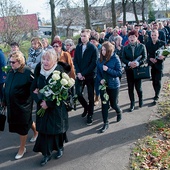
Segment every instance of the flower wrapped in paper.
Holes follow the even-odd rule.
[[[61,101],[66,101],[68,97],[69,93],[69,89],[74,86],[75,82],[75,80],[74,79],[69,77],[66,73],[62,73],[59,71],[54,71],[52,76],[49,80],[48,84],[47,85],[42,88],[44,89],[39,90],[40,95],[43,96],[43,100],[48,101],[56,101],[56,105],[59,106],[61,103]],[[37,113],[37,115],[42,116],[44,115],[45,111],[42,107]]]
[[[158,49],[155,53],[155,58],[159,59],[160,56],[164,56],[165,58],[170,56],[170,46],[166,47],[162,47]]]
[[[99,90],[102,90],[104,93],[102,103],[105,104],[106,104],[109,99],[109,95],[108,95],[106,90],[107,86],[107,84],[105,80],[104,79],[104,83],[99,86]]]

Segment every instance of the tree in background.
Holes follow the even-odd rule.
[[[12,0],[1,0],[0,3],[0,12],[1,20],[0,18],[1,25],[0,34],[2,42],[4,42],[6,46],[7,45],[11,44],[11,42],[15,41],[19,43],[19,41],[21,41],[23,36],[29,32],[32,32],[33,30],[33,25],[31,25],[31,21],[29,22],[23,18],[23,16],[24,12],[22,6],[21,7],[20,3],[17,3]]]
[[[115,4],[115,0],[112,0],[111,3],[112,19],[112,24],[113,28],[116,27],[116,23],[117,19],[116,21],[116,15]]]
[[[87,29],[91,29],[90,17],[89,13],[89,9],[88,0],[84,0],[84,10],[86,23],[86,27]]]
[[[128,2],[128,0],[122,0],[122,4],[123,16],[123,25],[126,25],[126,6]]]
[[[139,22],[136,9],[136,4],[137,0],[131,0],[132,6],[133,6],[133,10],[135,17],[136,23],[139,24]]]
[[[150,22],[155,21],[154,10],[153,9],[153,5],[151,1],[148,1],[149,10],[148,19],[148,23],[152,23]]]
[[[55,4],[54,0],[50,0],[49,2],[51,10],[51,20],[52,28],[51,41],[53,40],[55,36],[57,31],[56,28],[56,21],[55,8]]]

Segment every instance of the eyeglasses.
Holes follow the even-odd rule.
[[[58,48],[60,46],[54,45],[53,48],[56,48],[54,47]]]
[[[9,61],[10,64],[14,64],[19,61]]]

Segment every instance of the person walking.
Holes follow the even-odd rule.
[[[15,51],[10,54],[9,62],[11,66],[12,69],[8,72],[5,82],[3,105],[7,107],[7,115],[9,126],[9,132],[16,133],[20,135],[20,146],[17,154],[14,159],[19,159],[23,157],[26,151],[25,145],[26,145],[27,136],[28,132],[31,127],[32,123],[32,111],[33,101],[31,96],[30,89],[34,77],[29,67],[26,66],[25,61],[24,55],[19,51]]]
[[[100,83],[102,85],[106,84],[107,85],[106,90],[107,95],[109,96],[109,100],[107,100],[105,104],[104,100],[105,102],[105,98],[104,96],[106,95],[102,89],[101,88],[100,92],[102,107],[102,113],[103,121],[104,125],[103,126],[100,130],[101,133],[105,132],[108,129],[109,125],[108,116],[109,102],[111,106],[116,111],[117,115],[117,122],[119,122],[120,121],[122,116],[121,115],[122,111],[119,106],[118,103],[119,92],[120,86],[120,81],[119,77],[122,75],[121,64],[119,57],[116,55],[114,51],[115,47],[109,42],[104,42],[102,45],[102,47],[100,55],[100,61],[97,62],[97,76]]]
[[[144,64],[145,61],[147,57],[146,49],[145,45],[141,44],[138,40],[138,32],[134,30],[133,30],[128,33],[128,37],[129,43],[128,45],[124,47],[122,56],[122,60],[125,65],[126,65],[125,68],[127,80],[128,86],[128,92],[130,100],[130,110],[128,111],[132,112],[133,111],[135,106],[134,87],[136,89],[139,100],[139,107],[141,108],[143,105],[143,96],[142,87],[142,83],[141,79],[134,79],[133,69]]]
[[[78,97],[78,99],[80,103],[83,107],[84,108],[84,112],[82,113],[82,117],[86,117],[87,114],[87,125],[91,125],[93,122],[94,102],[94,83],[96,72],[96,63],[98,56],[98,51],[96,47],[92,44],[89,41],[90,35],[90,31],[89,29],[85,29],[81,31],[81,41],[82,43],[77,45],[76,47],[74,59],[74,64],[76,72],[76,76],[77,76],[75,87],[76,87],[76,93]],[[87,87],[88,94],[88,98],[89,104],[82,95],[85,84]]]
[[[56,53],[54,49],[48,49],[43,55],[41,61],[41,65],[39,64],[36,66],[35,71],[36,75],[31,87],[32,96],[34,100],[37,104],[37,112],[42,107],[45,111],[44,116],[40,116],[36,115],[36,128],[38,132],[38,136],[33,149],[34,152],[41,152],[43,156],[43,158],[40,164],[43,166],[50,160],[52,156],[52,153],[55,149],[57,152],[55,156],[57,160],[58,159],[63,155],[64,146],[64,142],[67,142],[67,137],[66,132],[68,129],[68,114],[65,103],[63,101],[59,101],[61,102],[59,106],[57,106],[56,102],[57,102],[56,98],[54,101],[48,100],[49,101],[43,100],[43,99],[38,91],[48,84],[53,72],[57,70],[61,72],[61,73],[64,72],[64,68],[60,65],[57,62],[57,57]]]
[[[165,57],[161,55],[162,56],[156,56],[156,51],[160,48],[164,47],[165,46],[165,42],[161,40],[159,40],[159,34],[158,30],[152,30],[151,33],[151,40],[150,40],[146,43],[146,47],[148,56],[148,63],[151,67],[151,71],[152,83],[155,94],[154,98],[153,99],[153,103],[156,104],[159,98],[159,96],[161,88],[161,82],[163,74],[163,65]]]

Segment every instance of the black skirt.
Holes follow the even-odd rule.
[[[34,152],[39,152],[43,153],[41,154],[45,156],[47,155],[51,155],[53,150],[58,151],[58,150],[63,148],[64,147],[64,143],[69,141],[68,140],[67,137],[66,132],[61,134],[53,135],[43,134],[39,132],[36,142],[33,149]]]
[[[24,135],[23,136],[28,134],[29,129],[30,130],[32,123],[32,122],[31,120],[29,124],[10,124],[9,122],[9,132],[16,133],[20,135]]]

